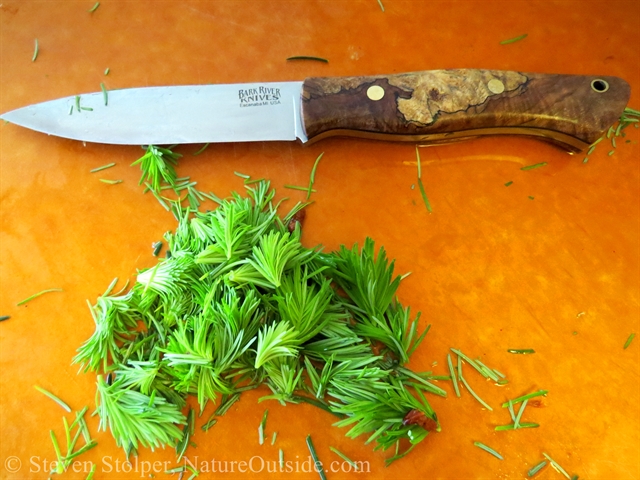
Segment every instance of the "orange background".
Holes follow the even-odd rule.
[[[499,389],[467,368],[467,380],[495,410],[486,412],[466,391],[456,399],[449,382],[440,382],[449,398],[430,397],[442,424],[442,432],[430,436],[407,457],[385,469],[385,454],[331,426],[335,418],[308,405],[256,404],[265,390],[249,392],[206,434],[197,429],[196,448],[186,452],[191,461],[247,461],[255,455],[274,462],[281,447],[287,460],[307,459],[306,434],[312,434],[320,459],[327,464],[337,459],[329,445],[370,464],[367,478],[489,479],[520,478],[547,453],[581,479],[640,479],[639,337],[624,351],[625,339],[639,329],[640,154],[637,129],[630,128],[612,157],[602,144],[587,162],[535,140],[496,137],[421,150],[422,178],[434,212],[428,215],[418,190],[414,145],[332,138],[307,147],[294,143],[219,144],[194,157],[200,145],[182,145],[179,172],[220,196],[244,187],[234,171],[271,179],[280,196],[301,199],[304,194],[281,188],[285,184],[305,184],[317,154],[326,152],[317,170],[315,202],[308,210],[302,239],[308,247],[323,243],[327,251],[372,237],[396,260],[397,273],[413,272],[402,284],[399,298],[433,327],[411,362],[411,368],[445,374],[448,347],[457,347],[508,375],[511,383]],[[301,80],[307,76],[376,74],[458,67],[622,76],[632,85],[631,107],[640,108],[640,4],[636,1],[384,1],[384,13],[375,0],[331,1],[104,1],[90,14],[94,1],[0,1],[0,112],[51,99],[99,90],[100,81],[110,89],[156,85]],[[55,459],[48,431],[53,428],[63,440],[62,409],[33,389],[35,383],[59,395],[75,409],[94,405],[95,374],[77,375],[70,363],[77,347],[94,331],[85,299],[94,300],[115,277],[132,279],[137,269],[154,265],[151,244],[176,225],[172,216],[138,186],[139,170],[128,166],[142,154],[138,146],[94,145],[47,136],[8,124],[0,126],[0,314],[12,317],[0,325],[0,478],[47,478],[42,465]],[[97,479],[149,478],[141,463],[131,473],[122,473],[123,455],[108,432],[97,433],[97,416],[88,421],[99,446],[78,459],[98,463]],[[493,426],[510,422],[501,402],[539,388],[550,390],[542,408],[527,408],[523,420],[541,423],[538,429],[494,433]],[[271,474],[203,473],[200,478],[320,478],[314,473]],[[257,428],[265,408],[269,408],[267,435],[278,430],[276,446],[258,444]],[[154,452],[142,450],[138,461],[175,461],[172,448]],[[284,61],[293,54],[328,57],[329,64]],[[502,462],[473,446],[474,440],[484,442],[504,454]],[[17,308],[16,303],[36,292],[55,287],[63,288]],[[535,348],[535,356],[510,355],[507,348]],[[527,32],[526,40],[503,46],[498,42]],[[327,473],[328,479],[360,478],[363,474]],[[118,166],[94,175],[88,171],[111,161]],[[544,161],[548,166],[524,172],[520,167]],[[563,478],[548,467],[539,478]],[[31,62],[35,37],[40,42],[38,59]],[[120,185],[105,185],[98,178],[123,179]],[[68,472],[61,478],[85,478],[85,474]],[[209,416],[211,404],[197,425]]]

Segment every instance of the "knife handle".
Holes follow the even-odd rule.
[[[428,71],[376,76],[309,78],[302,83],[302,115],[305,131],[310,141],[340,135],[389,140],[441,143],[486,135],[512,134],[533,136],[556,144],[572,152],[578,152],[588,147],[619,119],[630,97],[630,85],[618,77],[523,73],[511,71],[457,69]]]

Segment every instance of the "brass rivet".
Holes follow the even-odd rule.
[[[505,87],[502,81],[498,79],[494,78],[490,80],[489,79],[488,85],[487,83],[488,88],[492,93],[497,94],[504,92],[505,88]]]
[[[383,98],[385,94],[385,92],[383,88],[377,85],[371,85],[367,90],[367,95],[370,100],[377,101]]]

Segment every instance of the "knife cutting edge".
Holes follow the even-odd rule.
[[[306,143],[337,135],[396,141],[410,141],[437,144],[488,135],[525,135],[553,143],[572,153],[586,149],[619,119],[630,97],[630,85],[619,77],[528,73],[495,70],[455,69],[372,76],[311,78],[297,82],[281,82],[132,88],[85,94],[40,103],[8,112],[0,117],[6,121],[47,134],[89,142],[134,145],[261,141],[299,141]]]

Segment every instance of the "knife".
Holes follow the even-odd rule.
[[[489,135],[525,135],[553,143],[572,153],[584,150],[619,119],[630,97],[630,85],[619,77],[529,73],[510,71],[470,69],[451,69],[371,76],[310,78],[295,82],[146,87],[97,92],[57,99],[10,111],[0,117],[6,121],[51,135],[89,142],[117,144],[156,145],[191,143],[299,140],[306,143],[337,135],[399,141],[441,143]]]

